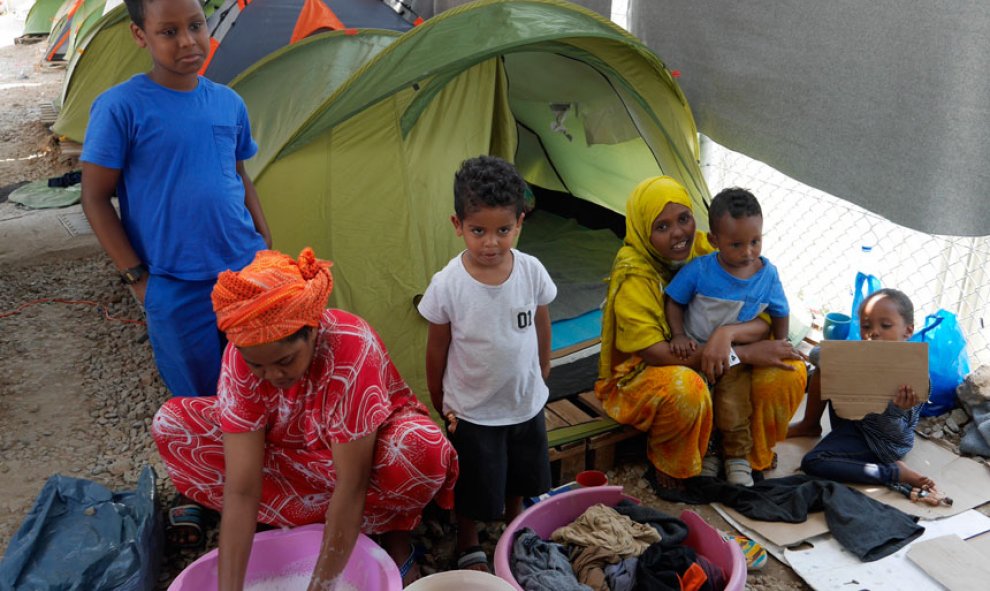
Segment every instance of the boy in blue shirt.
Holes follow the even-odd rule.
[[[134,41],[149,52],[153,62],[152,69],[104,92],[93,103],[82,155],[82,206],[97,238],[145,309],[149,335],[159,373],[174,396],[215,395],[223,344],[209,297],[218,274],[227,269],[239,270],[272,242],[255,188],[245,173],[243,161],[256,153],[244,102],[231,90],[197,75],[209,51],[209,36],[203,11],[198,0],[126,0]],[[115,193],[119,199],[119,217],[110,199]]]
[[[789,307],[776,268],[762,256],[762,211],[756,198],[745,189],[731,188],[716,194],[709,209],[710,232],[708,237],[716,252],[696,259],[676,273],[666,290],[665,312],[671,332],[670,348],[674,353],[686,358],[699,344],[705,344],[716,328],[728,324],[749,322],[765,311],[770,317],[772,338],[785,341],[788,333]],[[750,424],[752,409],[750,398],[751,367],[734,362],[729,348],[730,368],[715,382],[713,403],[716,424],[722,439],[726,476],[729,482],[752,487],[752,471],[747,457],[753,446]],[[717,475],[717,465],[706,457],[702,475]]]

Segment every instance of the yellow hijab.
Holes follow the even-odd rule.
[[[694,257],[713,252],[712,247],[703,232],[696,232],[690,255],[683,261],[673,261],[662,256],[653,246],[650,240],[653,222],[668,204],[673,203],[692,209],[690,196],[684,187],[669,175],[645,179],[631,193],[626,206],[626,234],[623,246],[616,255],[609,279],[608,293],[603,312],[599,378],[610,378],[612,373],[616,327],[616,321],[614,304],[616,295],[627,277],[638,276],[657,282],[661,287],[666,286],[676,271]],[[662,308],[663,301],[654,303]],[[643,302],[652,306],[654,302]]]

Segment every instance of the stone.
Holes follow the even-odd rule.
[[[967,411],[961,408],[956,408],[951,411],[949,418],[953,419],[958,426],[962,426],[969,422],[970,416]]]
[[[974,406],[990,401],[990,365],[981,365],[967,376],[963,382],[957,389],[957,394],[960,404],[969,411]]]
[[[945,429],[953,433],[957,433],[961,430],[959,426],[950,416],[945,422]]]
[[[125,458],[121,458],[110,465],[109,470],[114,476],[120,476],[128,472],[132,469],[133,465],[132,460]]]

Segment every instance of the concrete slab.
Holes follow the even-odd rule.
[[[101,248],[86,220],[80,205],[57,209],[33,210],[11,203],[0,203],[0,265],[14,265],[34,263],[43,258],[66,257],[81,257],[101,252]]]

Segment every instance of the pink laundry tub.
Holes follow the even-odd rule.
[[[600,503],[614,507],[622,498],[639,504],[638,499],[625,495],[621,486],[598,486],[600,487],[581,488],[553,496],[530,507],[510,523],[498,541],[494,556],[495,574],[507,581],[517,590],[524,591],[515,580],[510,569],[510,555],[516,534],[524,528],[528,527],[547,540],[554,530],[573,521],[592,505]],[[723,569],[728,579],[725,591],[744,591],[746,578],[746,563],[740,547],[735,542],[723,540],[720,534],[693,511],[684,510],[679,517],[688,527],[689,532],[685,543]]]
[[[279,529],[259,533],[255,535],[244,584],[249,585],[263,580],[311,572],[318,556],[323,533],[323,524],[314,524],[285,530]],[[343,580],[360,591],[400,591],[402,587],[400,573],[395,563],[387,553],[367,536],[360,533],[350,559],[343,573]],[[169,587],[169,591],[208,591],[217,589],[218,550],[214,549],[198,559],[181,572]]]

